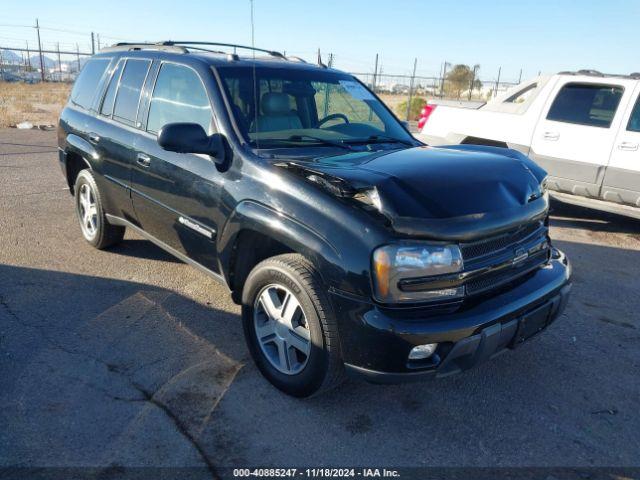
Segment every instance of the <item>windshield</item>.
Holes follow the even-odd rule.
[[[412,144],[412,138],[393,115],[359,82],[349,75],[320,69],[309,69],[237,66],[225,66],[217,68],[231,106],[231,112],[242,135],[251,146],[258,148],[281,148],[307,146],[337,146],[361,143],[377,143],[386,142]]]

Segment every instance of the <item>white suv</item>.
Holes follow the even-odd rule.
[[[428,118],[417,137],[430,145],[478,144],[513,148],[525,153],[548,171],[548,187],[565,201],[640,217],[640,74],[633,74],[628,76],[604,75],[594,71],[578,71],[536,78],[517,86],[485,104],[473,108],[430,103],[426,108]]]

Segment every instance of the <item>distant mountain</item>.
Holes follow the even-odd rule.
[[[43,55],[43,62],[45,66],[45,68],[52,68],[56,66],[57,64],[58,63],[54,60],[50,58],[45,55]],[[31,65],[37,68],[41,67],[40,66],[40,62],[39,55],[33,55],[30,57],[31,63]]]
[[[19,64],[22,63],[22,58],[20,55],[13,51],[9,50],[2,50],[2,54],[3,62],[6,63],[15,63]]]

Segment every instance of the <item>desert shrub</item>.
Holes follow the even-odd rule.
[[[419,97],[414,97],[411,99],[411,103],[409,115],[409,120],[417,120],[419,116],[421,110],[426,103],[426,99]],[[396,108],[396,112],[399,118],[403,120],[406,119],[407,105],[408,99],[399,104]]]

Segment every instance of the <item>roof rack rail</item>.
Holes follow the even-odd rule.
[[[120,42],[108,47],[102,48],[99,52],[123,51],[146,50],[153,50],[168,51],[180,53],[187,53],[188,51],[185,47],[170,45],[166,45],[161,42],[160,43],[138,42],[136,43]]]
[[[558,72],[558,75],[580,75],[597,77],[606,78],[625,78],[637,80],[640,79],[640,72],[635,72],[628,74],[603,73],[596,70],[588,69],[584,69],[576,71],[564,71]]]
[[[202,45],[219,46],[233,48],[235,53],[235,49],[242,49],[261,52],[266,53],[272,56],[278,57],[283,59],[287,59],[283,54],[277,51],[269,50],[255,47],[236,44],[213,42],[191,41],[166,41],[158,43],[161,45],[166,46],[182,46],[189,49],[189,45]]]
[[[597,76],[601,77],[605,75],[604,74],[596,70],[592,69],[582,69],[577,71],[577,73],[581,75]]]
[[[240,59],[236,51],[239,49],[261,52],[284,60],[302,63],[308,63],[303,59],[296,56],[287,56],[277,51],[237,44],[215,42],[195,41],[161,41],[159,42],[120,42],[100,50],[102,52],[126,51],[143,50],[155,50],[179,53],[188,53],[193,50],[226,55],[229,61],[236,61]],[[215,46],[233,48],[233,53],[205,48],[202,46]]]

